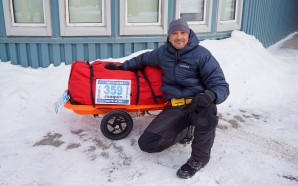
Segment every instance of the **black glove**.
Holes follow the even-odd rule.
[[[215,102],[216,96],[214,92],[207,90],[203,93],[201,93],[196,96],[195,97],[192,101],[192,105],[193,103],[195,107],[208,107],[213,103]]]
[[[121,64],[117,66],[116,64],[112,63],[108,63],[105,67],[106,69],[113,70],[123,70],[123,68],[122,64]]]

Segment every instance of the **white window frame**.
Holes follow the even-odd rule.
[[[159,0],[159,14],[160,12],[158,23],[128,23],[127,20],[127,0],[120,0],[120,35],[166,35],[167,33],[167,28],[168,8],[168,0]]]
[[[212,7],[212,1],[214,0],[204,0],[204,20],[202,21],[187,21],[189,25],[190,28],[196,33],[203,33],[210,32],[211,30],[211,25]],[[175,18],[178,19],[180,18],[180,1],[184,1],[182,0],[176,0],[176,5]]]
[[[50,0],[43,0],[43,1],[44,23],[35,23],[37,24],[31,23],[15,23],[14,18],[14,14],[13,9],[12,0],[5,0],[1,1],[3,2],[4,15],[6,26],[6,34],[9,36],[51,36],[52,34],[51,20],[50,11]]]
[[[110,36],[111,34],[111,1],[109,0],[102,0],[102,10],[103,14],[102,16],[103,22],[101,23],[69,23],[69,21],[68,0],[59,0],[59,4],[60,24],[60,32],[61,36]]]
[[[235,15],[235,19],[233,20],[221,21],[220,18],[222,6],[222,0],[218,0],[217,23],[217,31],[221,32],[222,31],[240,30],[241,26],[242,16],[243,4],[243,0],[236,0],[236,6]]]

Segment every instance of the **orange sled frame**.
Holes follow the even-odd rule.
[[[96,106],[90,105],[79,105],[71,104],[69,100],[64,106],[64,107],[73,111],[78,114],[85,115],[90,115],[97,116],[100,114],[105,114],[102,118],[100,127],[103,134],[106,137],[113,140],[118,140],[124,138],[129,135],[133,128],[133,120],[129,112],[141,113],[141,116],[144,116],[146,113],[150,115],[149,111],[162,110],[169,104],[167,103],[162,104],[144,105],[94,105]]]

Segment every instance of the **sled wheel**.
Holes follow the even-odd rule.
[[[120,110],[113,110],[105,115],[102,119],[101,124],[101,130],[104,136],[110,139],[114,140],[118,140],[124,138],[129,135],[133,128],[133,122],[132,118],[127,112]]]

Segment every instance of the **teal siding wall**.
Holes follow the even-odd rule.
[[[242,20],[242,30],[248,34],[253,35],[262,42],[265,47],[267,47],[273,44],[282,39],[291,33],[298,31],[298,0],[244,0],[244,4]]]
[[[92,61],[96,59],[118,58],[130,55],[132,53],[146,49],[153,49],[163,44],[166,40],[166,36],[134,37],[123,37],[119,35],[119,0],[111,0],[111,21],[112,37],[61,37],[60,34],[58,0],[50,0],[51,9],[52,37],[6,37],[2,0],[0,2],[0,58],[2,62],[11,61],[12,64],[36,68],[41,67],[45,68],[52,64],[58,67],[61,63],[70,64],[76,60]],[[244,0],[242,22],[242,26],[241,30],[249,34],[254,35],[262,42],[265,47],[269,46],[293,32],[298,31],[298,21],[297,16],[298,4],[298,0]],[[207,39],[220,39],[229,37],[231,32],[216,32],[217,4],[217,0],[213,0],[212,16],[211,33],[197,35],[200,40]],[[168,9],[168,23],[174,19],[175,5],[175,0],[169,0]]]
[[[73,61],[78,60],[93,61],[97,59],[120,58],[145,49],[154,49],[165,43],[167,37],[136,37],[130,38],[60,38],[56,39],[34,38],[6,38],[0,39],[0,59],[4,62],[9,61],[13,64],[25,67],[31,67],[35,68],[42,67],[47,67],[51,64],[58,66],[62,63],[71,64]],[[229,37],[229,33],[220,33],[218,34],[197,36],[202,40],[207,38],[218,39]]]
[[[96,59],[104,59],[112,57],[117,58],[130,55],[131,53],[146,49],[151,49],[156,48],[164,43],[163,37],[160,42],[149,42],[150,38],[143,39],[144,42],[134,42],[125,40],[121,42],[117,43],[112,43],[107,41],[103,41],[99,39],[67,39],[57,42],[49,40],[35,39],[28,41],[28,39],[21,39],[13,40],[9,39],[3,40],[7,42],[0,44],[0,51],[1,61],[11,61],[11,63],[16,65],[20,65],[24,67],[31,67],[35,68],[42,67],[47,67],[51,64],[57,66],[64,62],[67,64],[71,64],[75,60],[79,60],[92,61]]]

